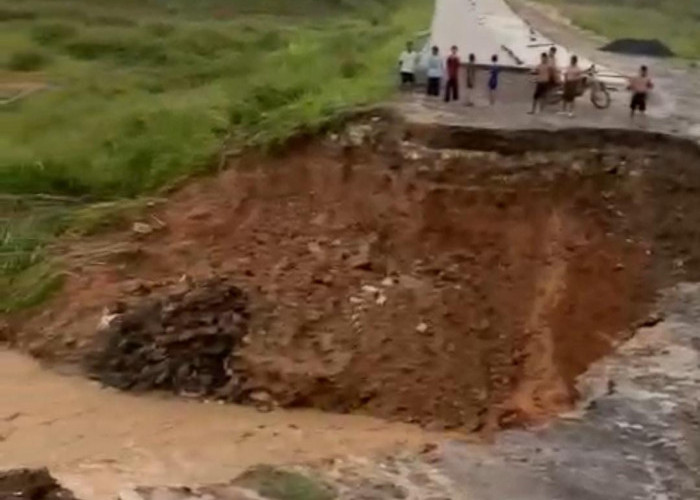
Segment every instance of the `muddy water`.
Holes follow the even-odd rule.
[[[419,446],[428,436],[415,427],[388,423],[365,417],[322,414],[314,411],[261,413],[249,408],[153,396],[137,396],[114,392],[84,379],[60,375],[43,369],[34,361],[16,353],[0,350],[0,468],[23,466],[48,466],[57,477],[80,497],[89,500],[113,499],[120,489],[133,484],[194,484],[227,480],[251,465],[259,463],[279,463],[311,461],[337,455],[365,455],[406,446]]]

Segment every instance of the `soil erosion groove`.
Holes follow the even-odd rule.
[[[165,390],[254,404],[260,408],[313,407],[336,412],[359,412],[440,428],[479,429],[538,421],[569,407],[576,397],[575,380],[590,363],[612,351],[646,317],[657,287],[700,275],[700,181],[697,145],[669,136],[621,130],[501,131],[407,124],[390,117],[366,116],[326,135],[293,142],[284,153],[273,158],[247,153],[216,177],[197,181],[174,194],[154,215],[161,224],[146,234],[130,230],[66,244],[68,273],[65,288],[42,314],[12,318],[12,342],[42,358],[62,362],[79,362],[104,346],[104,335],[117,335],[107,344],[118,347],[109,365],[91,365],[93,376],[126,390]],[[213,292],[218,287],[244,294],[246,309]],[[166,363],[167,348],[188,354]],[[114,321],[106,330],[97,326],[106,317]],[[116,251],[106,257],[103,249],[112,243]]]

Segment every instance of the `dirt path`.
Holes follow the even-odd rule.
[[[34,361],[16,353],[0,350],[0,469],[22,466],[37,467],[46,466],[80,498],[87,500],[113,500],[118,491],[131,484],[197,484],[229,480],[247,467],[260,463],[280,464],[312,461],[333,456],[367,455],[392,449],[418,446],[429,436],[415,427],[363,417],[325,414],[314,411],[277,411],[261,414],[256,409],[229,405],[224,406],[150,395],[141,397],[104,389],[82,378],[63,376],[43,369]]]

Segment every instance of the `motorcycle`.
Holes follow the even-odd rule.
[[[588,91],[590,95],[590,99],[593,105],[598,109],[607,109],[611,104],[611,99],[610,92],[604,83],[597,78],[597,73],[595,65],[591,65],[588,69],[583,72],[583,77],[577,93],[578,98]],[[547,93],[546,102],[551,105],[559,104],[563,99],[564,87],[561,82]]]

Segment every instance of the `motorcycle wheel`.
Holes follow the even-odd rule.
[[[591,89],[590,94],[591,101],[594,106],[598,109],[607,109],[611,104],[611,97],[609,92],[603,85]]]

